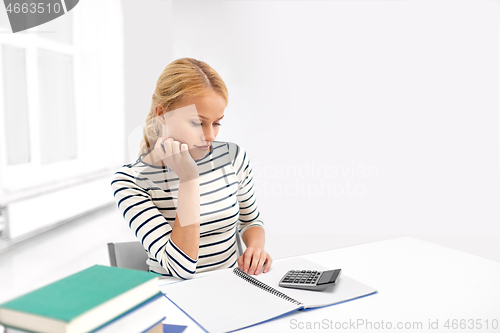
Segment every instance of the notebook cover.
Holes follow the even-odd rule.
[[[235,329],[228,331],[229,332],[237,331],[242,329],[260,324],[269,321],[273,320],[280,317],[296,311],[301,310],[304,308],[300,307],[299,308],[286,312],[274,317],[266,319],[267,320],[257,322],[246,326],[239,327]],[[199,322],[180,307],[173,301],[165,295],[165,297],[188,317],[195,323],[197,324],[199,328],[208,333],[210,332],[202,326]]]
[[[319,308],[341,303],[350,300],[357,299],[363,296],[373,295],[377,293],[376,289],[349,277],[343,271],[335,285],[331,285],[322,291],[312,291],[290,288],[286,288],[279,286],[279,282],[284,275],[291,269],[312,270],[324,271],[329,269],[340,268],[338,267],[325,267],[300,257],[277,260],[267,273],[263,273],[252,277],[263,283],[303,303],[304,308]]]
[[[74,274],[0,305],[0,308],[8,309],[52,318],[61,321],[68,322],[99,305],[152,279],[158,278],[152,273],[141,271],[121,268],[98,265],[94,266]]]
[[[298,268],[327,270],[323,266],[302,258],[292,258],[276,262],[268,273],[263,273],[250,278],[260,281],[257,285],[265,284],[266,288],[259,288],[254,291],[266,290],[270,287],[294,299],[303,303],[294,309],[284,310],[280,313],[269,313],[269,318],[256,318],[251,324],[249,320],[216,325],[212,324],[225,320],[224,316],[228,317],[228,311],[230,312],[229,317],[239,317],[234,312],[234,307],[231,302],[237,305],[240,302],[250,309],[261,309],[266,302],[254,302],[253,298],[257,297],[252,289],[248,295],[253,297],[248,298],[241,293],[248,292],[245,287],[236,289],[232,280],[234,276],[232,270],[224,270],[202,278],[189,281],[183,281],[162,286],[162,291],[169,300],[204,331],[235,331],[270,321],[298,310],[303,312],[307,307],[307,303],[313,304],[314,308],[330,306],[372,295],[378,293],[375,289],[343,275],[342,280],[338,282],[336,286],[330,286],[326,290],[321,292],[278,287],[279,281],[288,270]],[[203,308],[205,300],[216,300],[220,303],[223,294],[230,294],[228,302],[221,305]],[[191,300],[193,304],[186,304],[186,297]],[[211,306],[217,302],[208,301]],[[211,315],[212,321],[206,318]]]
[[[179,325],[167,324],[163,324],[163,333],[182,333],[187,327],[188,326]]]

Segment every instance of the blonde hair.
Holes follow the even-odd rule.
[[[165,67],[157,81],[155,90],[152,96],[151,108],[146,118],[143,130],[143,137],[140,146],[140,155],[148,153],[153,149],[156,142],[161,135],[161,123],[157,120],[157,116],[165,113],[174,110],[176,105],[188,98],[200,96],[215,92],[228,101],[228,93],[226,85],[218,73],[206,63],[192,58],[181,58],[172,62]],[[155,108],[158,105],[163,106],[162,113],[157,115]]]

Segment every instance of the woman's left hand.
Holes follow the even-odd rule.
[[[272,260],[269,254],[259,247],[248,247],[242,255],[238,259],[238,265],[241,270],[248,274],[253,275],[253,274],[257,275],[261,272],[264,266],[263,274],[269,270],[272,263]]]

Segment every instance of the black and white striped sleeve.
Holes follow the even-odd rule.
[[[240,210],[238,225],[239,225],[238,230],[241,236],[249,227],[258,226],[264,228],[264,224],[259,211],[256,198],[254,183],[252,164],[246,151],[236,144],[232,144],[233,156],[235,156],[233,162],[234,168],[238,181],[238,190],[237,199],[239,204]]]
[[[173,276],[183,279],[190,279],[195,275],[198,258],[192,259],[178,247],[173,242],[170,238],[172,229],[167,221],[152,200],[148,190],[138,185],[137,177],[140,177],[125,165],[119,171],[114,174],[111,184],[114,197],[119,209],[123,216],[127,224],[146,251],[150,253],[167,272]]]

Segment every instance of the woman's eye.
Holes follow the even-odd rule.
[[[192,122],[193,125],[197,126],[201,126],[203,124],[199,123]],[[218,126],[222,126],[221,125],[220,123],[214,123],[214,125]]]

